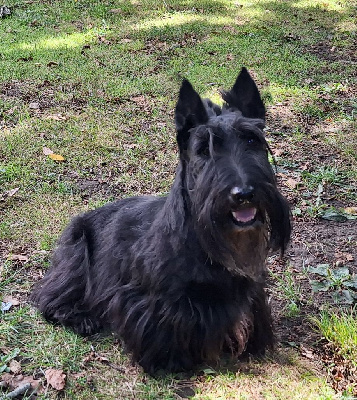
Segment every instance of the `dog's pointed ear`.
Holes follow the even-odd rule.
[[[257,86],[245,67],[243,67],[240,73],[237,78],[235,83],[233,87],[230,91],[226,92],[222,92],[222,96],[223,100],[227,103],[229,107],[233,107],[239,109],[245,117],[250,118],[256,118],[260,119],[265,120],[265,108],[260,96]]]
[[[175,119],[177,134],[177,140],[180,151],[181,152],[187,149],[187,147],[189,136],[189,130],[194,127],[206,123],[209,118],[205,107],[200,96],[194,89],[188,80],[184,80],[182,83],[179,94],[179,98],[175,110]]]

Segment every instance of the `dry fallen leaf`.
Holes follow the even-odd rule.
[[[299,184],[299,182],[291,178],[288,178],[286,182],[285,181],[286,186],[290,187],[289,188],[293,189],[297,188],[297,187]]]
[[[6,303],[10,303],[14,306],[16,306],[20,304],[20,301],[17,299],[10,296],[3,296],[2,301]]]
[[[309,359],[314,359],[314,356],[313,351],[303,346],[300,346],[300,349],[301,355]]]
[[[85,52],[87,50],[91,48],[91,46],[89,45],[84,45],[82,48],[81,53],[82,55],[86,55]]]
[[[16,192],[17,194],[17,192],[20,188],[18,187],[13,189],[12,189],[8,191],[7,190],[7,195],[8,197],[12,197]]]
[[[341,265],[344,265],[345,263],[345,261],[354,261],[354,257],[353,254],[344,252],[337,252],[336,251],[335,256],[338,260],[336,262],[336,266],[339,261]]]
[[[94,351],[91,351],[88,356],[86,356],[83,360],[83,364],[89,363],[95,361],[97,361],[109,366],[110,367],[116,370],[121,372],[125,372],[125,368],[122,367],[111,362],[110,361],[108,358],[100,355]]]
[[[31,102],[33,103],[29,103],[29,108],[35,110],[41,109],[40,108],[40,104],[37,102]]]
[[[98,40],[100,43],[104,43],[104,44],[108,45],[112,44],[112,42],[104,37],[105,36],[98,36]]]
[[[348,207],[344,209],[344,212],[351,215],[357,215],[357,207]]]
[[[44,155],[48,155],[53,154],[53,151],[50,149],[46,147],[43,147],[43,153]]]
[[[67,117],[62,115],[62,114],[58,113],[60,114],[49,115],[45,117],[47,118],[44,119],[51,120],[59,121],[63,120],[67,120]]]
[[[5,373],[1,375],[1,380],[7,384],[11,391],[17,388],[22,386],[27,383],[30,383],[32,388],[33,389],[37,391],[37,393],[42,393],[41,382],[42,381],[34,379],[32,376],[21,375],[23,374],[13,376],[15,375],[9,373]]]
[[[86,372],[82,371],[77,373],[73,373],[71,374],[71,378],[76,379],[80,379],[86,376]]]
[[[21,371],[21,363],[14,359],[10,361],[9,366],[10,371],[15,374],[15,375],[20,373]]]
[[[33,59],[33,57],[31,56],[27,57],[21,57],[17,59],[18,63],[20,61],[26,62],[34,60]]]
[[[19,254],[13,254],[9,255],[7,259],[11,261],[17,261],[24,262],[28,262],[29,258],[28,256]]]
[[[274,155],[275,157],[279,157],[284,153],[284,149],[280,149],[282,148],[274,150]]]
[[[53,387],[54,389],[59,390],[63,390],[65,386],[66,382],[66,374],[63,373],[63,370],[58,370],[50,368],[45,371],[45,377],[47,381],[47,384]]]
[[[15,196],[13,195],[16,194],[20,188],[18,187],[7,191],[2,194],[0,194],[0,201],[2,201],[9,197]]]
[[[52,67],[60,65],[56,62],[52,61],[51,61],[47,64],[47,67]]]
[[[49,154],[49,156],[52,160],[61,162],[65,160],[66,159],[62,156],[58,154],[54,154],[53,152],[53,154]]]
[[[87,363],[93,361],[105,362],[109,362],[109,359],[106,357],[102,356],[97,353],[93,351],[92,351],[83,359],[83,363]]]

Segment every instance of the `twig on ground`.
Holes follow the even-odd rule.
[[[25,385],[20,386],[11,392],[10,392],[5,395],[0,397],[0,400],[11,399],[16,398],[18,395],[23,394],[32,387],[30,383],[23,384]]]

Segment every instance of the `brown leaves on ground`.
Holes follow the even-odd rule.
[[[291,189],[296,189],[300,183],[299,181],[292,178],[288,178],[284,183],[285,183],[285,185]]]
[[[21,263],[25,263],[29,261],[29,257],[27,255],[19,254],[12,254],[7,257],[7,260],[12,261],[19,261]]]
[[[33,57],[31,56],[27,56],[29,57],[21,57],[17,59],[17,62],[24,62],[33,61]]]
[[[152,107],[150,102],[147,97],[142,95],[137,95],[139,96],[134,96],[129,99],[136,104],[139,108],[141,111],[149,113],[152,111]]]
[[[29,376],[21,374],[21,363],[13,359],[9,364],[9,368],[11,373],[6,372],[0,376],[0,380],[5,388],[9,391],[13,391],[24,386],[25,385],[30,384],[33,391],[40,393],[43,389],[42,384],[40,379],[36,379],[32,376]],[[58,391],[64,390],[66,383],[66,374],[61,370],[50,368],[45,371],[45,376],[47,383],[47,385]]]
[[[14,359],[9,362],[9,368],[12,373],[16,375],[20,373],[22,368],[21,367],[21,363],[18,361]]]
[[[67,117],[60,113],[55,114],[48,115],[44,118],[47,120],[62,121],[68,120],[67,119]]]
[[[95,351],[91,351],[88,356],[86,356],[83,360],[83,364],[86,364],[94,361],[103,363],[120,372],[126,372],[126,369],[118,365],[111,362],[110,361],[107,357],[102,356],[96,352]]]
[[[39,110],[40,108],[40,103],[38,102],[32,102],[30,103],[29,103],[28,107],[30,108],[28,109],[35,110]]]
[[[42,391],[42,387],[41,380],[37,379],[36,380],[33,376],[29,376],[21,374],[15,375],[9,373],[5,373],[0,376],[0,380],[3,382],[5,387],[10,391],[12,391],[29,383],[31,386],[32,390],[34,390],[38,393]]]
[[[48,63],[47,62],[47,67],[52,68],[50,67],[55,67],[59,65],[57,62],[51,61]]]
[[[50,158],[55,161],[57,161],[61,162],[65,160],[65,159],[62,155],[56,154],[50,149],[46,147],[43,147],[43,154],[48,156]]]
[[[343,392],[347,390],[352,390],[352,393],[355,397],[357,394],[357,367],[347,360],[345,360],[338,350],[332,343],[325,342],[321,349],[322,354],[320,354],[321,359],[325,365],[330,365],[329,374],[329,379],[331,384],[335,391],[339,393]]]
[[[3,193],[1,194],[0,192],[0,201],[4,201],[8,198],[12,197],[21,189],[19,187],[6,191]]]
[[[9,296],[3,296],[2,299],[5,302],[10,302],[15,306],[20,304],[20,301],[17,299],[13,297]]]
[[[64,370],[59,370],[50,368],[45,371],[45,377],[47,381],[47,384],[58,391],[63,390],[66,384],[66,374],[62,371]]]
[[[344,209],[344,212],[351,215],[357,215],[357,207],[348,207]]]
[[[43,153],[44,155],[48,155],[53,154],[53,151],[50,149],[46,147],[43,147]]]

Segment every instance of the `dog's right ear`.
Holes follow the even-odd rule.
[[[206,123],[209,118],[205,107],[200,96],[194,89],[188,80],[184,80],[181,86],[178,100],[175,111],[175,121],[177,133],[177,140],[180,151],[181,152],[187,149],[189,137],[189,130],[194,127]]]
[[[222,92],[222,96],[223,100],[227,103],[229,107],[234,107],[241,111],[243,115],[248,118],[255,118],[265,120],[265,108],[263,103],[261,99],[259,91],[253,79],[250,75],[244,66],[237,78],[235,83],[231,90],[227,92]]]

